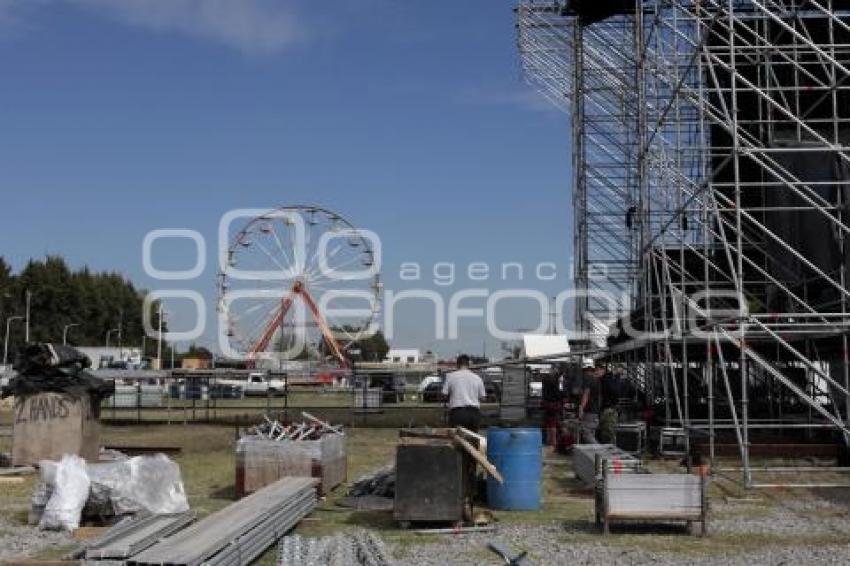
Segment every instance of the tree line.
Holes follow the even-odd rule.
[[[27,293],[30,298],[30,340],[61,343],[67,327],[67,344],[85,346],[102,346],[106,344],[108,332],[110,345],[119,345],[117,328],[121,328],[121,343],[128,347],[141,347],[143,342],[143,324],[142,319],[143,303],[146,291],[138,289],[118,272],[93,272],[87,267],[72,271],[62,257],[52,255],[39,260],[30,260],[19,273],[14,273],[7,261],[0,256],[0,330],[5,340],[6,324],[10,317],[25,316]],[[13,355],[25,341],[25,320],[18,319],[11,322],[9,336],[9,362],[14,359]],[[154,340],[146,339],[144,356],[156,357],[156,344]],[[158,324],[158,305],[152,304],[151,322],[155,329]]]
[[[61,256],[49,255],[42,259],[32,259],[16,274],[7,261],[0,255],[0,350],[5,339],[6,325],[11,317],[24,317],[26,313],[26,296],[30,295],[30,341],[61,343],[67,329],[67,344],[81,346],[106,346],[108,333],[110,346],[119,346],[119,336],[117,330],[121,328],[121,344],[125,347],[144,347],[143,357],[156,358],[158,345],[154,339],[143,339],[142,313],[146,291],[135,287],[133,283],[117,272],[95,272],[86,267],[72,271]],[[352,345],[350,349],[359,352],[355,359],[366,361],[380,361],[386,356],[389,346],[383,334],[379,331]],[[16,318],[10,322],[9,343],[9,363],[13,363],[15,354],[25,341],[25,322],[23,318]],[[209,350],[192,344],[184,354],[175,352],[175,360],[187,355],[213,356]],[[150,321],[154,329],[158,327],[158,306],[154,301],[151,305]],[[170,345],[163,343],[163,363],[167,364],[171,356]],[[323,343],[322,353],[329,356],[332,349]],[[354,335],[358,329],[343,327]],[[167,323],[163,321],[163,331],[167,330]]]

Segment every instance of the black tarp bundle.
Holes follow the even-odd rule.
[[[26,396],[46,392],[64,393],[78,398],[84,396],[91,397],[93,407],[99,407],[101,401],[114,393],[114,383],[97,378],[86,370],[90,365],[90,360],[82,353],[70,346],[47,343],[29,343],[19,352],[13,367],[17,373],[0,392],[0,398],[11,396]]]

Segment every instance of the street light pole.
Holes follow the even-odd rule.
[[[119,348],[119,358],[122,362],[123,360],[123,309],[119,309],[119,322],[117,331]]]
[[[9,335],[11,322],[15,320],[20,320],[24,318],[23,316],[13,316],[6,319],[6,330],[4,342],[4,348],[3,363],[4,367],[7,363],[8,355]]]
[[[82,324],[80,323],[72,323],[65,325],[63,329],[62,340],[63,345],[67,345],[67,334],[69,329],[73,327],[79,326]]]
[[[158,369],[161,370],[163,369],[162,353],[162,340],[163,318],[163,311],[162,302],[160,301],[158,305],[158,335],[157,358]]]
[[[30,338],[30,327],[31,299],[31,293],[29,289],[27,289],[25,294],[26,302],[26,313],[25,342],[29,344]]]
[[[106,335],[105,344],[106,348],[109,348],[109,342],[110,334],[119,330],[117,329],[111,329],[107,331]]]

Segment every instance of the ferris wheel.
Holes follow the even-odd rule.
[[[375,330],[380,302],[380,252],[378,240],[371,232],[357,229],[341,215],[321,207],[298,205],[256,212],[244,226],[231,235],[229,246],[221,259],[219,278],[219,316],[227,336],[221,337],[232,353],[253,359],[336,359],[344,368],[348,365],[346,349]]]

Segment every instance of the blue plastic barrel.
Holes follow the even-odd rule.
[[[513,510],[536,510],[540,508],[541,500],[542,458],[542,439],[541,430],[536,428],[506,428],[490,427],[487,432],[487,457],[496,467],[504,478],[504,484],[499,484],[493,477],[488,477],[487,492],[489,506],[494,509]]]

